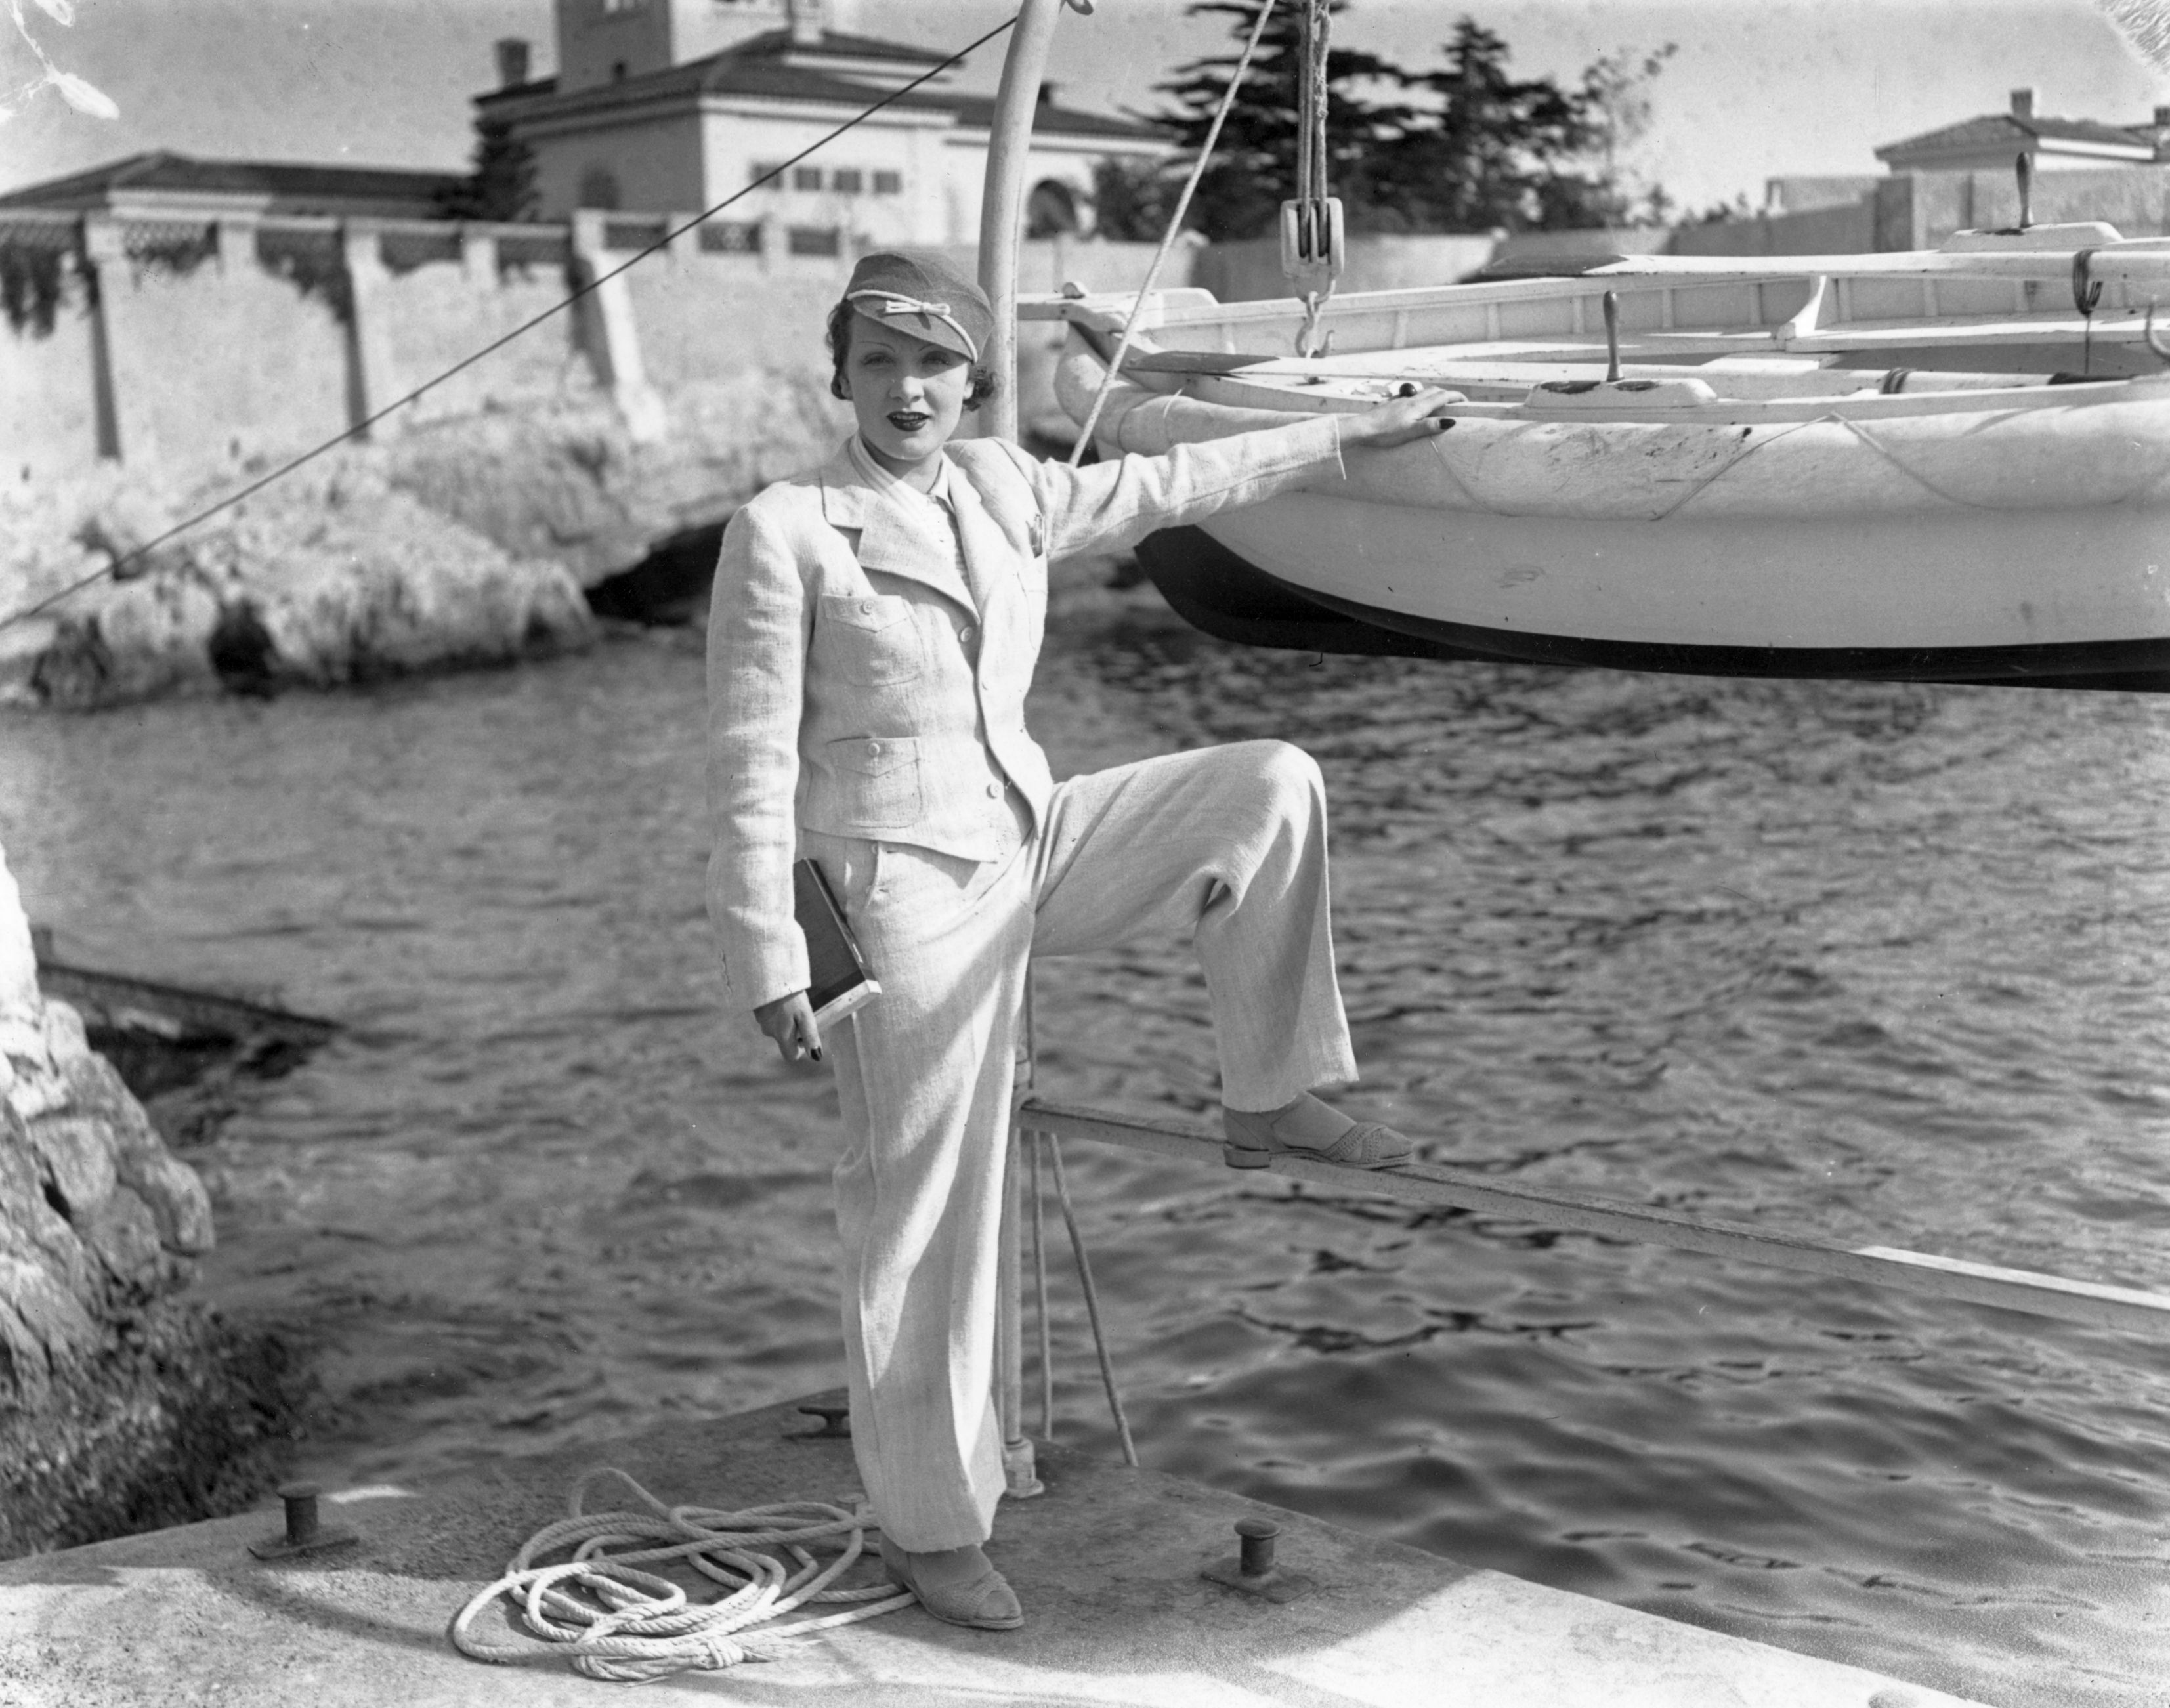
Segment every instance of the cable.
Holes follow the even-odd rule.
[[[665,233],[647,246],[403,396],[206,509],[171,527],[151,540],[44,598],[0,618],[0,630],[36,616],[94,583],[120,572],[176,537],[230,508],[369,428],[594,292],[601,286],[712,218],[921,85],[934,78],[1016,24],[1013,15],[917,78],[881,98],[811,144],[722,201]]]
[[[1243,49],[1130,310],[1112,359],[1091,405],[1069,460],[1072,468],[1079,467],[1133,337],[1144,303],[1181,228],[1191,201],[1274,8],[1275,0],[1261,0],[1250,35]]]

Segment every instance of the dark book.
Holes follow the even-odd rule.
[[[879,984],[869,976],[853,934],[823,873],[815,860],[801,858],[794,865],[794,913],[807,944],[810,970],[808,997],[818,1027],[826,1028],[833,1020],[843,1019],[881,993]]]

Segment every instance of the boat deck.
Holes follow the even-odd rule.
[[[646,1685],[641,1701],[726,1700],[911,1708],[939,1704],[1306,1705],[1306,1708],[1481,1704],[1486,1708],[1696,1708],[1784,1703],[1788,1708],[1933,1708],[1959,1698],[1526,1582],[1155,1473],[1130,1470],[1059,1450],[1042,1454],[1043,1497],[1005,1503],[989,1553],[1015,1584],[1029,1614],[1023,1630],[997,1634],[953,1629],[913,1609],[801,1639],[779,1660]],[[536,1529],[559,1515],[574,1477],[601,1462],[621,1466],[663,1499],[733,1507],[842,1495],[858,1482],[847,1441],[788,1439],[812,1423],[787,1405],[719,1421],[673,1425],[625,1442],[499,1463],[406,1491],[367,1488],[326,1496],[323,1523],[359,1532],[356,1545],[281,1563],[259,1563],[247,1548],[281,1529],[270,1511],[0,1563],[0,1702],[51,1708],[144,1704],[520,1705],[523,1708],[607,1700],[614,1687],[577,1676],[538,1646],[534,1663],[491,1668],[456,1654],[444,1636],[446,1621]],[[1235,1557],[1234,1520],[1248,1516],[1278,1521],[1280,1566],[1314,1581],[1307,1595],[1278,1605],[1203,1580],[1201,1569]]]

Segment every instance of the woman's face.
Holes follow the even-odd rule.
[[[846,383],[862,436],[877,460],[893,473],[904,474],[926,467],[958,427],[970,379],[967,360],[954,351],[861,315],[853,319],[845,369]]]

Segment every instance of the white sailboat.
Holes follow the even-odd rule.
[[[2170,302],[2170,238],[2124,238],[2108,224],[2031,225],[2023,158],[2018,228],[1959,233],[1934,252],[1740,260],[1622,259],[1570,276],[1339,295],[1340,213],[1323,187],[1323,102],[1315,84],[1298,102],[1314,118],[1297,197],[1282,209],[1285,300],[1222,304],[1201,290],[1025,299],[1020,317],[1068,323],[1056,394],[1098,452],[1156,452],[1322,411],[1355,411],[1412,387],[1447,387],[1453,426],[1437,438],[1369,459],[1350,479],[1153,538],[1140,557],[1175,609],[1208,631],[1250,644],[1721,674],[2170,687],[2170,344],[2155,327],[2157,301]]]

